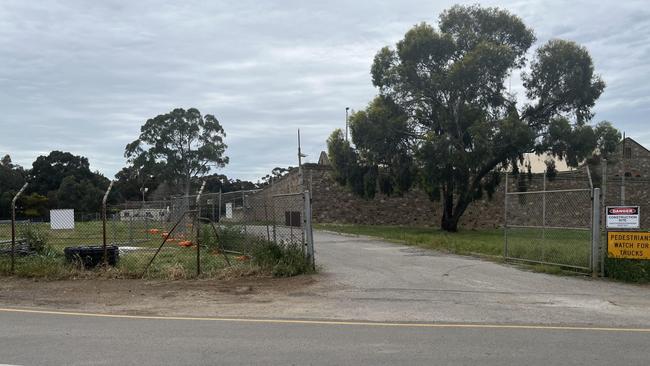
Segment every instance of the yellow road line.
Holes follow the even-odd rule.
[[[454,328],[477,329],[501,329],[546,330],[587,331],[623,332],[650,333],[650,328],[626,328],[604,327],[572,326],[519,325],[511,324],[490,324],[436,323],[410,323],[388,322],[348,321],[322,320],[302,320],[280,319],[246,318],[208,317],[157,316],[148,316],[93,313],[29,309],[11,308],[0,308],[0,312],[9,313],[22,313],[71,316],[106,318],[138,319],[147,320],[173,320],[196,321],[231,322],[254,323],[289,324],[326,325],[365,326],[427,328]]]

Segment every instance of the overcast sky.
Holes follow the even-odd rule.
[[[230,164],[221,171],[230,177],[256,180],[276,166],[296,165],[296,130],[300,127],[307,160],[316,162],[330,131],[345,124],[345,106],[361,110],[375,94],[368,72],[375,52],[385,45],[394,45],[412,25],[424,21],[435,24],[440,11],[459,1],[188,1],[48,1],[0,0],[0,156],[9,153],[16,162],[28,168],[37,156],[58,149],[89,157],[92,168],[111,178],[124,164],[124,146],[138,137],[140,126],[148,119],[177,107],[195,107],[218,118],[226,130]],[[483,5],[499,5],[521,16],[537,33],[538,45],[552,38],[571,39],[588,47],[598,71],[607,83],[606,91],[597,103],[595,121],[606,119],[649,148],[648,114],[650,107],[650,12],[647,1],[518,1],[481,1]],[[513,77],[513,90],[518,90],[518,77]]]

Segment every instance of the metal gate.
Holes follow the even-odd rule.
[[[546,190],[546,179],[540,190],[509,192],[506,179],[504,233],[505,237],[504,252],[504,259],[532,263],[553,265],[581,270],[589,270],[594,268],[594,238],[593,233],[594,209],[593,190],[589,188]]]

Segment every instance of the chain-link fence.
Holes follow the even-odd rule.
[[[565,182],[550,181],[544,176],[535,179],[523,177],[526,181],[522,183],[521,176],[515,177],[510,176],[507,185],[505,204],[505,241],[504,254],[506,259],[535,263],[557,265],[564,267],[585,270],[592,268],[592,191],[588,181],[583,181],[574,177],[565,177]],[[559,189],[552,189],[553,186],[570,187]]]
[[[650,180],[638,177],[624,177],[617,176],[613,177],[608,177],[602,188],[603,193],[602,200],[602,207],[610,206],[627,205],[639,206],[641,215],[640,218],[640,229],[650,230]]]
[[[310,206],[308,193],[297,193],[274,195],[269,192],[262,191],[243,191],[202,195],[199,203],[200,211],[200,217],[204,220],[211,220],[218,223],[215,227],[221,243],[225,250],[243,253],[251,252],[256,244],[266,242],[274,243],[282,246],[293,246],[305,251],[305,255],[310,255],[310,236],[311,218],[307,210]]]
[[[20,204],[16,207],[16,220],[0,221],[0,273],[10,273],[23,270],[34,273],[38,275],[37,267],[58,266],[59,262],[63,262],[66,247],[93,246],[101,245],[103,236],[101,213],[82,213],[66,209],[50,209],[45,216],[26,216]],[[51,272],[50,269],[42,268],[42,272]]]
[[[51,209],[46,217],[25,218],[18,203],[14,220],[0,221],[0,273],[34,273],[35,268],[56,276],[63,272],[109,264],[119,275],[131,277],[141,276],[171,278],[192,277],[199,274],[211,275],[227,267],[249,265],[257,251],[268,250],[274,245],[280,248],[292,247],[313,261],[313,245],[311,240],[310,201],[308,192],[283,195],[271,195],[263,191],[240,191],[225,193],[209,193],[192,196],[174,197],[169,200],[129,202],[113,205],[105,205],[101,213],[81,214],[68,209]]]

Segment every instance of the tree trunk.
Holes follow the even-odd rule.
[[[458,223],[459,219],[454,216],[448,217],[443,216],[441,223],[441,229],[448,232],[457,232],[458,230]]]
[[[191,185],[191,178],[189,172],[187,172],[185,177],[184,178],[184,193],[186,197],[190,195]]]
[[[443,197],[443,213],[441,223],[441,229],[448,232],[458,232],[458,224],[460,219],[469,205],[471,201],[467,194],[461,195],[455,204],[453,194],[448,194]]]
[[[443,209],[441,221],[441,229],[445,231],[452,232],[456,232],[457,230],[458,219],[454,219],[454,201],[452,192],[447,191],[443,193]]]
[[[184,194],[186,197],[190,195],[190,186],[189,182],[186,181],[184,185],[185,186],[184,189]]]

